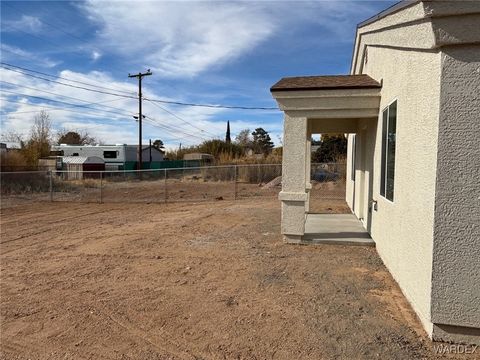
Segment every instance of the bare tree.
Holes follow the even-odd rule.
[[[30,134],[22,150],[24,156],[28,164],[32,165],[36,165],[39,159],[43,157],[49,156],[52,139],[52,123],[49,115],[44,109],[34,116],[32,127],[30,130]]]
[[[4,141],[11,142],[16,142],[21,144],[24,140],[24,139],[23,135],[13,130],[11,130],[4,133],[1,135],[1,139]]]
[[[235,139],[235,141],[238,145],[243,146],[247,146],[251,144],[251,140],[250,129],[242,129],[237,135]]]
[[[30,132],[30,141],[35,141],[41,143],[46,143],[50,144],[52,137],[52,123],[49,114],[45,110],[41,110],[38,114],[34,116],[33,123]]]

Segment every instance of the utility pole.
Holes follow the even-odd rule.
[[[152,142],[150,138],[149,141],[149,159],[150,165],[151,167],[152,157]]]
[[[152,72],[148,68],[147,72],[143,73],[139,72],[138,74],[132,74],[134,75],[128,74],[129,79],[130,78],[134,78],[134,77],[138,78],[139,89],[138,93],[139,103],[139,113],[138,117],[139,125],[139,133],[138,156],[138,160],[137,169],[140,170],[142,169],[142,121],[143,117],[142,112],[142,77],[152,75]]]

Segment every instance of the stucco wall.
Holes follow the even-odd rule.
[[[442,56],[442,76],[436,188],[432,290],[432,319],[434,323],[480,328],[480,45],[443,48]]]
[[[377,80],[383,80],[381,110],[394,100],[397,100],[397,123],[395,181],[395,191],[393,203],[380,196],[380,182],[382,127],[380,117],[375,144],[373,183],[373,199],[378,201],[378,210],[372,212],[371,234],[380,255],[417,313],[428,332],[432,331],[430,317],[434,204],[434,191],[435,187],[440,85],[440,54],[435,51],[414,51],[388,48],[372,47],[368,49],[368,59],[362,71]]]

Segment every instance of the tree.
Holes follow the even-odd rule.
[[[258,153],[269,154],[274,146],[274,145],[267,131],[266,131],[262,128],[258,128],[253,132],[252,133],[253,139],[252,143],[254,150]]]
[[[251,143],[250,129],[242,129],[237,135],[235,139],[235,143],[241,146],[245,147],[250,145]]]
[[[33,123],[30,132],[29,138],[22,149],[22,154],[29,165],[37,165],[38,159],[45,157],[50,155],[50,150],[52,139],[52,124],[48,113],[44,109],[34,116]]]
[[[156,140],[152,143],[152,145],[153,147],[159,150],[163,150],[165,147],[163,141],[159,139],[158,139]]]
[[[82,141],[81,137],[79,133],[72,131],[70,131],[63,134],[59,134],[58,141],[59,144],[78,145],[82,145]]]
[[[325,163],[338,161],[338,160],[346,157],[347,151],[347,140],[344,134],[323,134],[320,141],[320,145],[318,149],[312,154],[312,161],[315,162]]]
[[[13,130],[9,130],[11,131],[8,131],[1,136],[2,140],[9,142],[13,142],[22,144],[24,142],[24,138],[23,135]]]
[[[64,129],[64,130],[59,131],[57,137],[58,137],[57,144],[80,145],[92,145],[99,142],[87,132],[79,133],[75,131],[69,131]]]
[[[231,142],[230,125],[229,121],[227,121],[227,125],[226,136],[225,142],[228,144],[232,143]]]

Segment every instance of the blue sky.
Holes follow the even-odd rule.
[[[345,74],[349,71],[356,24],[392,5],[395,1],[319,1],[167,2],[89,1],[83,2],[1,1],[1,62],[58,77],[52,77],[15,68],[16,72],[1,66],[1,134],[13,131],[27,136],[34,115],[42,109],[48,110],[55,129],[85,131],[107,143],[137,143],[137,124],[132,116],[138,112],[138,101],[127,97],[137,95],[137,80],[127,78],[128,74],[151,69],[154,75],[144,78],[143,94],[147,99],[254,107],[276,107],[268,89],[283,76]],[[225,137],[226,120],[230,120],[233,137],[242,129],[261,127],[269,131],[276,144],[281,144],[282,112],[273,110],[232,110],[182,106],[144,101],[144,113],[147,117],[143,129],[143,140],[160,138],[171,148],[200,142],[204,139]],[[81,87],[126,95],[122,97],[90,91],[43,80],[39,77]]]

